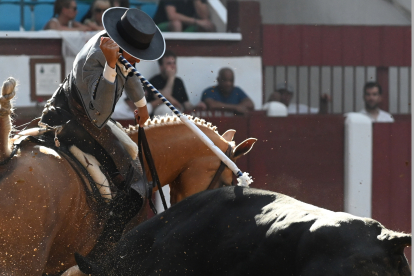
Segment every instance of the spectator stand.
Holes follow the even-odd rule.
[[[0,0],[0,31],[37,31],[42,30],[44,26],[50,19],[53,15],[54,0]],[[157,10],[157,5],[155,1],[140,1],[134,0],[130,2],[130,7],[138,8],[149,14],[152,18]],[[83,16],[87,13],[91,5],[91,1],[81,1],[77,0],[77,4],[78,12],[76,17],[76,21],[80,21]]]

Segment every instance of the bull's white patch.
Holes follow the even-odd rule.
[[[111,191],[109,185],[109,183],[107,179],[100,169],[101,164],[99,162],[95,157],[89,154],[85,153],[75,146],[74,145],[69,148],[69,150],[86,169],[91,176],[94,181],[99,184],[97,187],[102,197],[108,200],[112,199]]]
[[[123,145],[134,161],[137,157],[138,153],[138,147],[124,131],[122,128],[122,126],[118,125],[120,123],[115,124],[111,121],[108,121],[107,124],[111,129],[113,133],[119,140]]]
[[[57,159],[61,159],[61,156],[54,150],[50,148],[38,145],[37,145],[33,148],[38,148],[40,152],[47,155],[51,155],[57,158]]]

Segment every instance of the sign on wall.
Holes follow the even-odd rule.
[[[43,58],[41,59],[30,59],[30,66],[31,88],[31,100],[39,102],[45,101],[51,97],[58,87],[64,78],[64,64],[63,59],[59,58]]]

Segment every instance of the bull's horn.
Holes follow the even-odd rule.
[[[411,234],[393,231],[388,229],[383,228],[385,229],[382,229],[381,234],[377,236],[378,240],[382,241],[389,245],[391,249],[392,248],[398,249],[402,248],[402,249],[408,246],[411,246],[412,241],[411,243],[412,238]]]

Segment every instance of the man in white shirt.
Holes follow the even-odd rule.
[[[374,122],[394,122],[393,116],[389,113],[380,109],[379,106],[382,100],[382,89],[379,83],[375,82],[367,82],[364,87],[364,93],[363,97],[365,104],[365,108],[359,112],[366,115]]]

